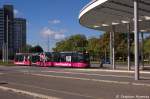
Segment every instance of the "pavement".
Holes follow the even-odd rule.
[[[1,99],[8,99],[12,99],[12,97],[15,97],[15,99],[32,99],[35,98],[27,95],[16,93],[12,92],[14,91],[7,90],[9,91],[4,90],[0,90],[0,95]],[[2,97],[3,97],[4,98],[2,98]]]
[[[31,66],[33,67],[25,66],[12,66],[8,67],[4,66],[0,66],[0,95],[1,99],[150,99],[150,72],[148,71],[141,71],[140,74],[140,80],[136,81],[134,79],[134,71],[129,71],[124,69],[122,70],[113,70],[106,68],[100,68],[96,67],[90,68],[83,69],[85,68],[76,69],[78,68],[71,68],[41,67]]]
[[[115,64],[116,70],[128,70],[128,68],[127,64]],[[148,71],[149,73],[150,69],[150,65],[149,64],[145,64],[144,67],[144,69],[140,63],[139,68],[141,71]],[[113,66],[110,64],[103,64],[103,67],[100,69],[104,69],[111,70],[113,69]],[[91,67],[94,68],[99,68],[99,64],[92,64]],[[134,64],[131,64],[131,71],[134,71]]]

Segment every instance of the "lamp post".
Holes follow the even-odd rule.
[[[49,47],[50,42],[49,38],[50,40],[50,34],[48,34],[47,37],[47,50],[49,53],[49,48],[50,46]]]

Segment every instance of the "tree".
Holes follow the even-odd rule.
[[[146,54],[150,53],[150,39],[146,39],[144,42],[144,50],[145,54]]]
[[[109,42],[110,42],[110,37],[109,36],[110,36],[109,33],[104,33],[103,35],[100,36],[99,46],[100,45],[100,55],[101,57],[108,56],[108,54],[107,53],[109,52]],[[107,54],[107,55],[106,55]]]
[[[88,51],[93,58],[93,60],[99,60],[100,58],[104,58],[104,57],[108,58],[110,54],[109,55],[110,51],[110,35],[109,33],[105,33],[98,38],[94,38],[94,37],[87,40],[86,36],[84,35],[79,34],[70,36],[71,37],[67,38],[66,39],[56,43],[56,47],[52,49],[55,51],[81,51],[85,50]],[[118,59],[121,57],[124,60],[124,62],[127,56],[127,34],[125,33],[115,33],[115,58]],[[130,34],[131,49],[132,51],[131,50],[131,55],[133,55],[133,49],[134,35],[132,34]]]
[[[87,45],[87,40],[85,36],[86,35],[76,34],[78,35],[73,35],[68,38],[67,38],[64,40],[62,40],[56,43],[56,47],[52,49],[55,51],[79,51],[84,49]]]
[[[39,45],[37,45],[35,46],[30,48],[29,51],[31,53],[39,53],[43,52],[43,48]]]
[[[149,59],[150,61],[150,38],[149,40],[150,37],[147,37],[144,42],[144,54],[145,58]]]
[[[23,46],[22,51],[22,52],[26,53],[30,51],[28,50],[32,48],[32,45],[28,44],[25,46]]]
[[[99,60],[100,56],[100,51],[101,51],[99,42],[99,38],[90,38],[89,40],[88,38],[88,43],[87,48],[86,48],[89,53],[91,57],[91,60]]]

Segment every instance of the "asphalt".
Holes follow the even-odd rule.
[[[150,99],[150,73],[146,71],[146,72],[143,71],[140,76],[142,78],[138,81],[134,81],[134,72],[130,72],[125,70],[119,70],[113,71],[109,69],[102,69],[98,68],[86,69],[66,68],[44,67],[40,67],[14,66],[10,67],[0,66],[0,95],[1,99],[37,99],[41,98],[41,99],[45,98],[52,99]],[[8,90],[3,90],[6,89]]]
[[[16,93],[10,90],[0,90],[0,99],[14,99],[12,98],[17,99],[31,99],[36,98],[28,95],[27,95],[19,93]],[[37,96],[36,99],[38,99]],[[1,83],[0,85],[1,87]],[[40,98],[39,97],[39,99],[40,99]]]

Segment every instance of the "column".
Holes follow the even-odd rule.
[[[112,35],[112,57],[113,69],[114,71],[116,69],[115,62],[115,25],[112,25],[112,32],[113,30]]]
[[[130,57],[130,23],[127,23],[127,31],[128,29],[127,37],[128,47],[128,51],[127,49],[128,53],[128,57],[127,55],[128,63],[128,70],[131,70],[131,64],[130,60],[131,62]]]
[[[141,66],[143,70],[144,68],[144,47],[143,38],[143,34],[145,33],[141,32]]]
[[[112,58],[113,60],[112,55],[112,32],[110,32],[110,62],[112,66]]]
[[[134,0],[134,36],[135,50],[135,80],[139,80],[139,34],[138,27],[139,25],[138,18],[139,20],[138,16],[139,18],[138,14],[139,16],[138,11],[138,0]]]

